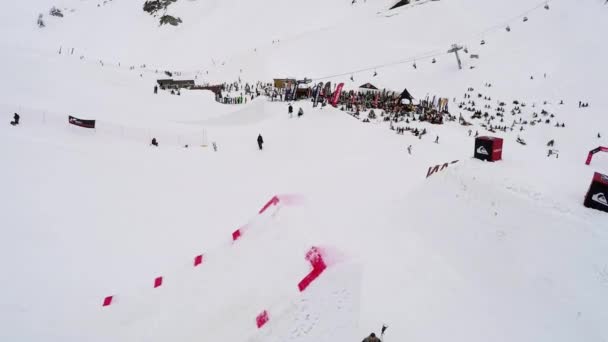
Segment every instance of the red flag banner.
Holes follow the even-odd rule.
[[[331,105],[335,107],[337,106],[344,84],[345,83],[340,83],[337,87],[332,97],[331,101]]]

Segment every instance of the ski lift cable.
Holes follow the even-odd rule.
[[[460,42],[463,45],[474,38],[478,40],[479,37],[484,38],[486,33],[494,31],[501,30],[510,23],[523,18],[530,13],[540,8],[544,8],[549,4],[559,0],[545,0],[519,14],[508,19],[498,24],[488,27],[481,31]],[[330,76],[320,77],[312,80],[320,80],[348,75],[352,74],[359,73],[401,64],[414,62],[417,60],[422,60],[440,56],[446,54],[445,52],[439,53],[436,50],[422,55],[404,60],[386,63],[376,66],[343,73]],[[156,73],[153,69],[158,70],[170,70],[183,75],[190,75],[205,72],[203,69],[189,70],[175,70],[172,68],[147,65],[147,68],[136,68],[139,72],[146,73]],[[115,68],[125,69],[129,66],[120,66],[115,63],[105,61],[104,66],[111,66]],[[88,58],[82,61],[86,64],[96,64],[100,61],[96,59],[88,59]]]
[[[432,58],[447,54],[444,52],[436,52],[440,50],[434,50],[434,51],[423,54],[416,57],[411,57],[405,60],[391,62],[366,68],[323,77],[313,78],[314,81],[322,80],[355,74],[402,64],[409,63]],[[479,36],[485,37],[485,34],[492,31],[501,30],[510,23],[520,19],[532,12],[541,8],[543,8],[550,3],[559,0],[545,0],[541,2],[517,15],[512,17],[505,21],[487,28],[474,35],[477,40]],[[459,44],[463,45],[467,45],[464,43],[468,41],[472,38],[464,40]]]
[[[543,0],[543,1],[517,15],[510,18],[500,23],[486,28],[479,33],[475,33],[471,38],[468,38],[462,41],[468,41],[472,38],[480,39],[478,37],[483,37],[487,33],[504,29],[508,24],[518,20],[524,17],[530,13],[546,6],[550,3],[558,1],[559,0]],[[377,67],[381,68],[389,66],[397,65],[413,61],[409,58],[408,60],[383,64]],[[334,77],[343,76],[348,75],[352,73],[359,73],[369,71],[373,69],[373,67],[370,67],[338,75]],[[204,70],[191,70],[187,71],[176,71],[185,74],[202,72]],[[425,56],[418,58],[422,60],[434,57],[445,54],[446,53],[441,53],[436,55],[430,56]],[[320,78],[315,79],[320,80],[329,78],[333,78],[331,77],[324,77]],[[463,45],[465,43],[460,43]]]
[[[558,1],[560,0],[545,0],[528,9],[515,16],[510,17],[510,18],[499,23],[488,27],[481,31],[472,34],[466,38],[460,41],[459,44],[464,45],[468,42],[471,42],[475,40],[486,40],[486,34],[496,31],[501,31],[511,23],[516,22],[525,17],[530,13],[537,10],[541,8],[545,8],[549,3]]]
[[[482,37],[487,33],[492,31],[501,30],[510,23],[515,21],[524,17],[528,14],[540,8],[543,8],[550,3],[559,0],[543,0],[543,1],[517,15],[510,18],[500,23],[486,28],[479,33],[475,33],[473,37],[477,38]],[[369,67],[371,68],[366,68],[333,76],[317,78],[312,80],[320,80],[335,77],[348,75],[352,73],[359,73],[367,71],[371,71],[374,67]],[[393,62],[380,65],[378,68],[381,68],[389,66],[397,65],[409,62],[413,62],[409,59],[405,61]],[[197,73],[203,70],[190,70],[188,71],[177,71],[183,74],[192,73]],[[418,59],[423,60],[445,54],[443,53],[439,53],[441,54],[430,56],[423,56]],[[462,41],[467,41],[470,39],[468,38]]]
[[[489,27],[483,30],[482,34],[497,30],[501,30],[510,23],[517,21],[523,18],[530,13],[539,9],[552,2],[559,1],[557,0],[545,0],[519,14],[497,24]]]
[[[369,67],[343,73],[314,78],[312,78],[313,81],[317,81],[322,80],[339,77],[357,74],[360,73],[375,70],[397,65],[409,63],[414,62],[419,60],[423,60],[432,58],[448,54],[445,52],[440,52],[436,49],[435,51],[429,52],[402,60],[391,62]]]

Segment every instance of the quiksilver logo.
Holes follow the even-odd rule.
[[[598,193],[592,196],[592,200],[601,204],[605,206],[608,206],[608,202],[604,194],[602,193]]]
[[[477,153],[484,155],[489,155],[489,154],[485,148],[486,147],[481,146],[477,149]]]

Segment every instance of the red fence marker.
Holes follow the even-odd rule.
[[[437,172],[442,171],[447,168],[450,164],[454,164],[458,163],[458,160],[454,160],[456,161],[447,162],[442,165],[437,165],[429,167],[426,178],[428,178],[432,175]]]
[[[268,312],[265,310],[263,312],[259,314],[256,318],[256,324],[258,328],[259,329],[263,327],[269,320]]]
[[[608,152],[608,147],[604,147],[600,146],[592,150],[588,153],[588,155],[587,159],[585,163],[586,165],[590,165],[591,162],[594,155],[599,152]]]
[[[160,276],[156,278],[154,282],[154,288],[157,288],[161,286],[163,282],[163,278],[164,277]]]
[[[203,259],[203,255],[199,255],[194,258],[194,267],[196,267],[200,265],[201,263],[202,265]]]
[[[113,296],[108,296],[104,298],[103,305],[102,305],[103,307],[108,306],[110,306],[112,304]]]
[[[241,236],[241,232],[240,229],[238,229],[232,233],[232,237],[233,241],[234,241],[238,240]]]
[[[273,196],[264,206],[259,212],[259,214],[261,214],[265,212],[271,205],[274,206],[275,206],[279,203],[279,199],[277,196]]]
[[[299,282],[298,287],[301,293],[316,279],[320,276],[327,267],[322,255],[318,248],[313,247],[306,253],[306,258],[311,264],[313,269]]]

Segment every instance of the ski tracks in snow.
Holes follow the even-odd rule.
[[[276,342],[334,341],[345,336],[352,336],[357,330],[359,311],[360,285],[361,274],[359,266],[352,264],[343,264],[334,267],[297,298],[293,299],[283,310],[274,310],[274,315],[267,326],[254,336],[250,337],[249,342],[265,341]]]

